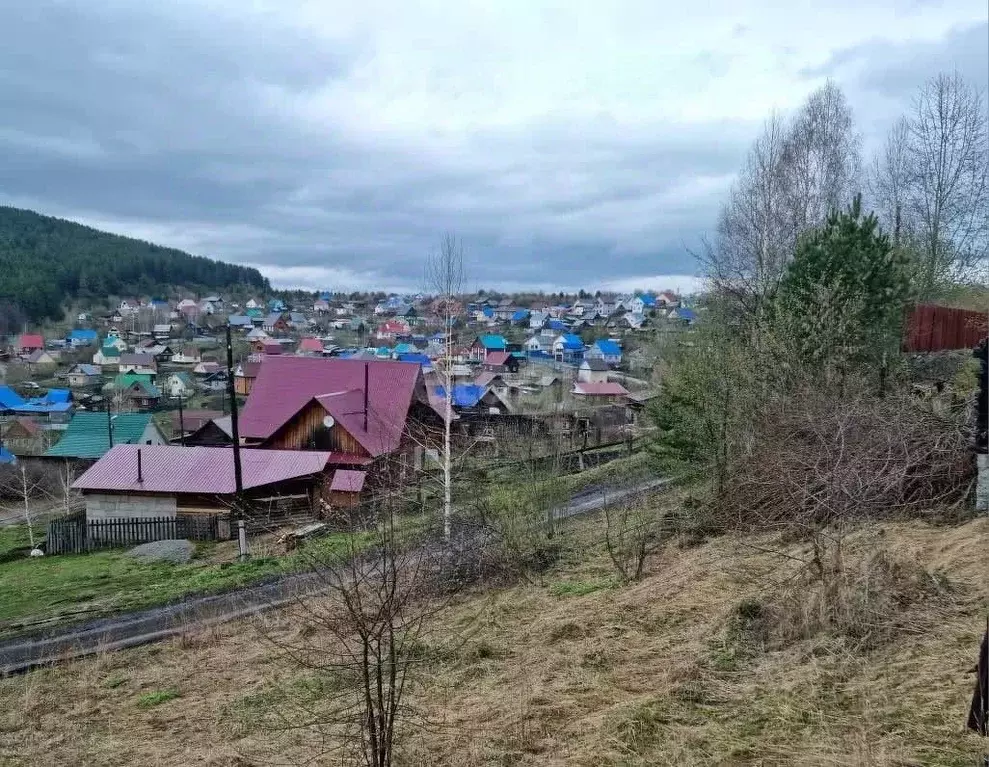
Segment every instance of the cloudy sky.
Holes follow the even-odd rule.
[[[987,88],[989,28],[986,0],[711,0],[701,3],[607,0],[457,0],[406,2],[395,0],[0,0],[0,201],[227,260],[258,265],[277,285],[337,289],[422,287],[424,261],[446,230],[460,234],[467,248],[470,287],[691,287],[696,269],[688,251],[712,225],[717,208],[759,126],[772,109],[791,111],[830,76],[846,89],[868,149],[876,144],[925,78],[953,68]]]

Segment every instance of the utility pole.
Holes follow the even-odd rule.
[[[233,444],[235,487],[238,498],[242,492],[243,488],[238,417],[238,411],[236,399],[235,382],[233,371],[233,355],[231,333],[231,328],[228,321],[225,328],[226,334],[226,348],[228,384],[227,388],[231,405],[231,427]]]
[[[184,417],[183,406],[183,399],[180,392],[178,399],[178,405],[180,424],[180,442],[181,446],[185,447]]]

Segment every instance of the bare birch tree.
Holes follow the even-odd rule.
[[[985,103],[980,92],[956,73],[938,75],[923,85],[915,99],[908,121],[909,133],[907,148],[910,172],[909,212],[919,231],[922,248],[920,271],[921,288],[928,292],[935,290],[939,282],[966,277],[986,257],[989,234],[989,190],[987,186],[987,169],[989,165],[989,147],[987,141]]]
[[[754,144],[720,214],[715,241],[707,245],[700,259],[717,294],[729,299],[744,320],[760,323],[767,302],[775,293],[800,233],[823,222],[830,211],[845,207],[857,193],[861,177],[860,142],[849,105],[840,89],[830,82],[810,96],[802,108],[789,123],[777,114],[770,117]]]
[[[869,171],[867,183],[871,205],[874,209],[884,230],[891,233],[893,245],[897,247],[906,233],[904,228],[909,227],[909,220],[905,220],[904,213],[910,192],[911,179],[910,160],[908,152],[910,129],[908,121],[904,118],[900,118],[889,131],[885,147],[874,157]]]
[[[822,223],[830,212],[845,208],[860,190],[861,167],[860,138],[855,131],[851,109],[841,89],[830,81],[811,95],[797,114],[788,131],[782,164],[785,182],[785,201],[791,212],[793,230],[798,233]]]
[[[427,285],[441,303],[442,309],[441,314],[444,324],[444,362],[443,366],[444,388],[444,434],[442,459],[444,500],[443,509],[443,523],[444,539],[449,540],[451,532],[452,502],[452,440],[451,436],[453,391],[453,325],[455,317],[455,304],[462,291],[464,278],[464,249],[461,239],[448,232],[443,236],[439,251],[432,256],[427,263],[426,275]]]

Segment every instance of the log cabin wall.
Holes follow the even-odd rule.
[[[337,422],[329,431],[323,425],[323,420],[326,415],[326,410],[314,402],[304,409],[294,418],[281,427],[266,443],[265,447],[275,449],[309,450],[316,449],[362,456],[370,456],[363,446]]]

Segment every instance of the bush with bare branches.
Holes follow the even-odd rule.
[[[974,470],[963,414],[937,413],[907,395],[881,397],[846,390],[843,394],[803,388],[792,394],[780,397],[764,405],[753,419],[748,451],[732,468],[725,492],[714,501],[721,525],[745,529],[761,529],[790,526],[812,529],[860,518],[882,518],[929,512],[960,501],[969,491]]]

